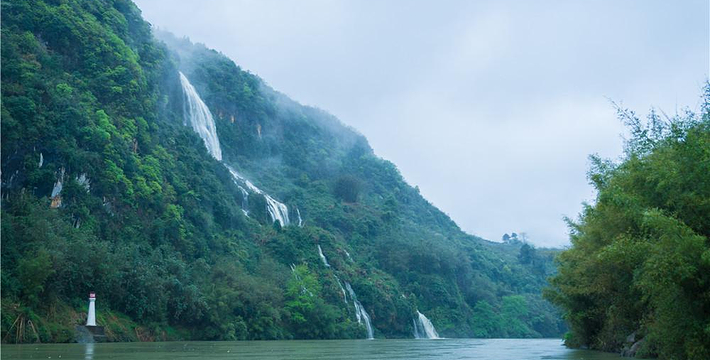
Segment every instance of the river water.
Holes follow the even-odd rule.
[[[131,359],[159,360],[176,359],[184,360],[201,359],[331,359],[480,359],[493,360],[530,359],[618,360],[620,355],[582,350],[571,350],[564,347],[560,339],[475,339],[393,340],[341,340],[200,342],[61,344],[1,345],[1,359],[76,359],[91,360],[112,359],[116,360]]]

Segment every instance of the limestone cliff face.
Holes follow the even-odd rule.
[[[63,188],[64,177],[65,173],[65,169],[62,167],[59,172],[59,174],[55,183],[50,197],[51,201],[50,208],[57,208],[61,207],[62,203],[61,192]]]

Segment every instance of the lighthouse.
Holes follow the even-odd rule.
[[[86,326],[96,327],[95,310],[95,303],[96,297],[94,292],[90,292],[89,297],[89,307]]]
[[[94,292],[89,292],[89,305],[86,323],[86,326],[76,325],[77,337],[77,341],[89,343],[94,342],[103,342],[107,340],[103,326],[97,326],[96,321],[96,315],[95,304],[96,296]]]

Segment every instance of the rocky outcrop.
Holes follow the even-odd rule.
[[[65,172],[65,169],[62,167],[59,172],[59,174],[53,188],[51,195],[51,201],[50,208],[59,208],[62,204],[61,192],[63,188],[63,184]]]
[[[621,352],[621,356],[628,357],[635,357],[638,351],[643,344],[644,340],[643,338],[639,337],[638,332],[639,331],[635,331],[626,338],[625,345]]]

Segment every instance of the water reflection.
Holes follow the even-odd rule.
[[[93,360],[94,354],[94,343],[87,343],[83,345],[85,346],[85,355],[84,359],[87,360]]]
[[[363,359],[382,360],[416,359],[503,360],[515,359],[526,360],[619,360],[618,354],[566,349],[560,339],[446,339],[426,341],[419,341],[413,339],[369,340],[261,341],[214,342],[113,343],[2,345],[2,359],[78,359],[93,360],[97,352],[96,359],[109,358],[113,360],[131,360],[135,359],[158,360],[170,360],[174,359],[189,360],[206,359],[217,360],[252,359],[269,360],[294,359],[303,360],[310,359],[355,360]]]

